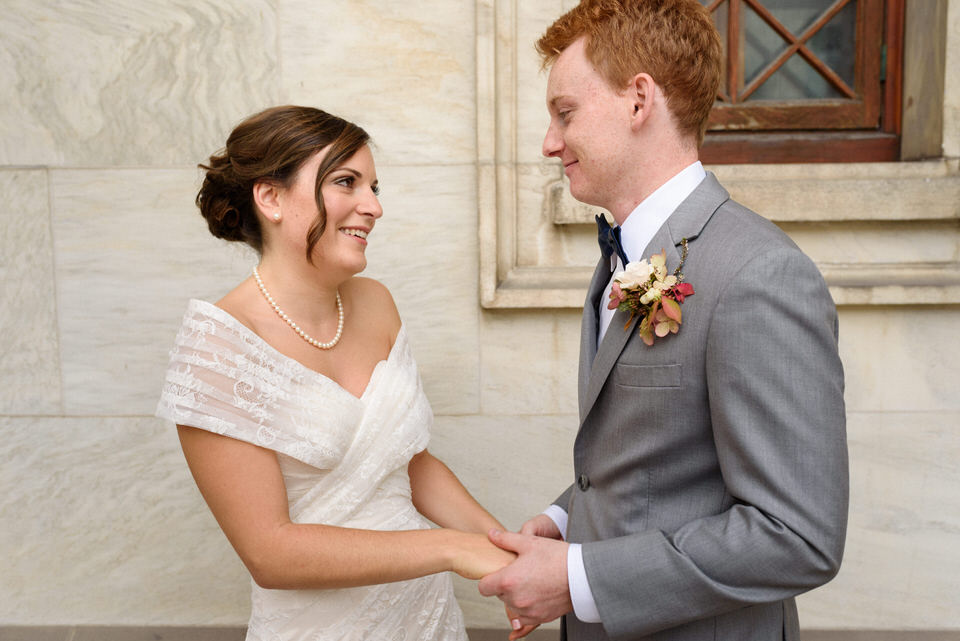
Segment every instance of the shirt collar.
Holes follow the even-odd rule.
[[[645,258],[642,254],[645,249],[656,233],[673,212],[696,188],[707,175],[700,161],[696,161],[675,175],[646,198],[628,215],[621,227],[621,243],[627,256],[630,261],[637,261]]]

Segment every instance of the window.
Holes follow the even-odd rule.
[[[709,163],[889,161],[899,159],[900,78],[903,25],[903,0],[700,0],[709,9],[724,40],[725,70],[700,157]]]

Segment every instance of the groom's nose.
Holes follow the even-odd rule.
[[[542,146],[542,154],[546,157],[551,157],[559,155],[562,150],[563,146],[562,138],[559,134],[555,125],[552,122],[545,135]]]

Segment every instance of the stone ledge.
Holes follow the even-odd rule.
[[[851,305],[948,305],[960,303],[960,263],[894,263],[848,264],[830,263],[818,265],[829,287],[831,295],[838,306]],[[582,308],[592,269],[587,267],[514,267],[499,284],[491,298],[484,301],[485,307],[506,309],[513,308]]]
[[[710,167],[733,199],[776,222],[920,221],[960,219],[960,176],[955,159],[912,163],[769,165],[731,165]],[[552,222],[559,225],[594,223],[594,216],[602,211],[573,199],[564,180],[557,180],[547,187],[547,204]]]
[[[960,263],[917,263],[837,264],[818,264],[837,305],[946,305],[960,302]]]

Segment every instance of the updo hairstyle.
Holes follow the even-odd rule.
[[[289,189],[297,171],[309,158],[322,149],[331,147],[319,165],[314,191],[319,214],[307,233],[306,258],[312,264],[312,251],[325,229],[326,215],[321,189],[324,178],[352,156],[369,141],[369,136],[363,129],[354,124],[315,108],[298,106],[278,106],[267,109],[244,120],[232,131],[221,154],[211,155],[208,164],[198,165],[207,172],[195,200],[213,235],[224,240],[245,242],[260,254],[263,248],[263,236],[253,197],[253,186],[259,182],[269,182]]]

